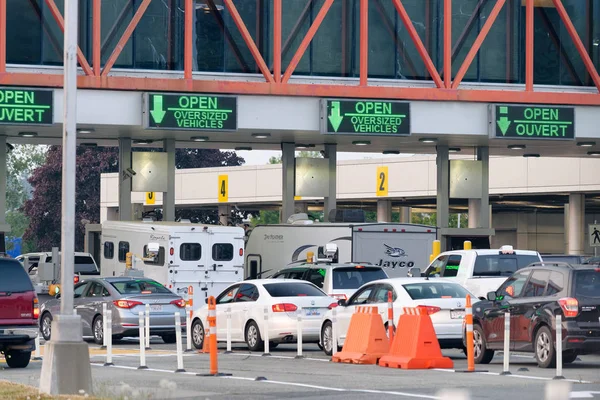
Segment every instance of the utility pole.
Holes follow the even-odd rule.
[[[76,167],[76,122],[77,98],[78,0],[65,0],[64,63],[64,88],[63,93],[64,101],[62,154],[62,214],[61,237],[61,305],[60,312],[52,322],[52,339],[45,346],[40,383],[40,392],[53,395],[60,394],[79,394],[82,390],[90,395],[92,388],[91,370],[88,346],[83,340],[80,315],[73,315],[74,297],[74,254],[75,232],[75,189]]]

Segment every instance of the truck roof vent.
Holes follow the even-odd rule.
[[[356,209],[334,209],[330,211],[328,220],[333,223],[336,222],[362,223],[366,222],[366,218],[364,210]]]
[[[299,214],[294,214],[289,217],[287,221],[288,224],[297,224],[302,225],[307,224],[311,224],[313,221],[309,219],[308,215],[305,213],[297,213]]]

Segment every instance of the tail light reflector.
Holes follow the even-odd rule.
[[[172,304],[180,308],[185,308],[186,306],[186,301],[183,299],[178,299],[170,302],[170,304]]]
[[[338,306],[338,303],[332,303],[327,307],[330,309],[332,309]]]
[[[39,301],[37,297],[36,296],[33,300],[33,316],[35,319],[39,318]]]
[[[435,314],[441,310],[441,308],[436,306],[427,306],[421,305],[417,307],[420,309],[426,309],[426,313],[429,315]]]
[[[80,279],[79,275],[75,275],[74,278],[74,284],[75,284],[79,283]]]
[[[174,254],[174,249],[175,248],[171,247],[169,253],[170,251],[170,255],[173,256]]]
[[[578,300],[574,298],[562,298],[558,300],[558,302],[562,309],[564,313],[565,317],[575,317],[577,316],[579,312],[578,307]]]
[[[297,306],[293,304],[289,303],[282,303],[280,304],[274,304],[272,307],[273,312],[293,312],[297,310]]]
[[[239,251],[239,256],[243,256],[244,252],[243,248],[240,248]]]
[[[143,303],[138,301],[126,300],[114,300],[113,303],[116,307],[127,309],[130,309],[138,305],[143,305]]]

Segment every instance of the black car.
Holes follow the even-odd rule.
[[[536,263],[516,272],[505,281],[496,292],[488,292],[487,300],[473,304],[475,355],[475,363],[487,364],[492,360],[495,350],[502,350],[504,339],[504,312],[510,312],[511,351],[533,352],[539,366],[543,368],[554,367],[556,362],[555,339],[555,315],[562,315],[563,337],[563,363],[571,363],[581,354],[600,353],[600,268],[596,266],[546,262]]]

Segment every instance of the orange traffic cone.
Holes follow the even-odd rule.
[[[352,316],[347,335],[342,351],[334,354],[332,357],[332,362],[339,362],[361,364],[376,364],[378,359],[389,351],[389,343],[381,316],[379,315],[377,307],[357,307],[356,311]]]
[[[448,368],[453,368],[453,361],[449,358],[443,357],[441,351],[437,337],[430,317],[427,313],[425,308],[418,307],[416,308],[404,308],[404,313],[400,316],[396,335],[391,346],[390,352],[379,360],[379,365],[386,367],[409,369]]]

